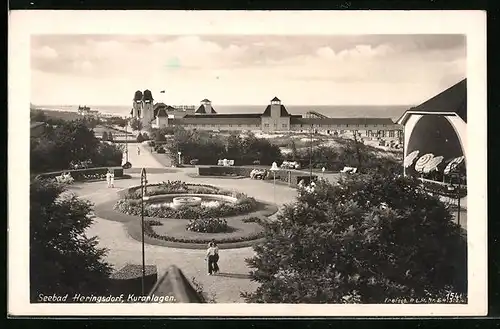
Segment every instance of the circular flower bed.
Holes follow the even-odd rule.
[[[144,202],[144,215],[148,217],[163,218],[194,219],[216,218],[246,214],[251,212],[257,209],[259,204],[254,198],[249,197],[244,194],[220,189],[214,186],[189,184],[177,181],[172,182],[168,181],[157,185],[147,186],[146,191],[146,196],[154,197]],[[139,188],[136,190],[132,189],[123,199],[118,200],[114,206],[114,209],[126,214],[135,216],[139,216],[142,210],[142,206],[140,200],[141,196],[141,192]],[[192,196],[201,197],[204,202],[196,205],[181,205],[175,204],[173,198],[168,196],[169,194],[182,198]]]
[[[206,218],[200,219],[190,220],[186,227],[187,230],[196,232],[205,233],[220,233],[228,231],[228,225],[226,219],[212,218]]]

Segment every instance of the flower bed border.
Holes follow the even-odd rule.
[[[130,237],[137,241],[141,241],[142,237],[139,217],[125,214],[112,208],[118,199],[114,199],[106,202],[97,204],[94,209],[95,216],[100,218],[113,221],[120,222],[124,225]],[[163,239],[155,238],[145,234],[145,241],[147,244],[168,247],[187,249],[205,249],[207,245],[206,239],[199,242],[193,242],[194,240],[182,242],[182,238]],[[263,240],[263,235],[251,236],[238,241],[227,241],[227,233],[213,233],[215,234],[226,235],[226,239],[215,239],[221,249],[228,249],[248,247],[258,243]],[[240,220],[243,222],[242,218],[258,217],[264,220],[278,211],[278,207],[276,205],[259,200],[255,200],[265,209],[258,210],[244,215],[225,217],[229,224],[231,220]],[[187,224],[186,220],[180,219],[162,219],[144,216],[145,221],[161,221],[170,220],[179,221]],[[210,237],[206,238],[211,240],[214,235],[210,234]],[[209,233],[198,233],[204,235]]]
[[[224,179],[244,179],[249,177],[241,176],[213,176],[201,175],[194,173],[187,173],[186,175],[191,178],[205,178]]]

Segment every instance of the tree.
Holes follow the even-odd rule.
[[[47,117],[43,111],[41,110],[36,110],[36,109],[30,111],[30,120],[33,122],[45,122],[47,121]]]
[[[65,123],[63,126],[57,127],[55,133],[56,137],[55,141],[59,149],[58,157],[60,158],[62,167],[61,169],[67,168],[67,167],[71,161],[83,161],[91,159],[95,156],[97,147],[99,143],[92,130],[87,127],[82,121],[73,121]]]
[[[40,294],[50,296],[54,294],[62,296],[69,293],[68,302],[73,294],[78,293],[85,295],[95,294],[104,295],[108,284],[107,280],[112,269],[111,265],[103,261],[107,251],[97,247],[98,242],[96,237],[86,237],[85,230],[91,225],[93,220],[89,216],[92,205],[87,201],[80,200],[75,195],[63,196],[64,187],[52,182],[35,180],[30,187],[30,300],[35,303]]]
[[[108,134],[105,130],[102,135],[102,141],[108,141],[109,139],[109,138]]]
[[[165,136],[162,132],[163,131],[159,130],[155,132],[154,137],[155,141],[160,141],[158,142],[165,141],[166,141],[166,137]]]
[[[111,131],[108,133],[108,141],[113,141],[113,135]]]
[[[130,121],[130,125],[133,131],[141,131],[143,127],[142,123],[139,119],[135,118],[134,118]]]
[[[144,138],[142,134],[140,132],[137,136],[136,140],[138,143],[142,143],[144,140]]]
[[[296,202],[287,206],[277,220],[265,225],[265,242],[254,247],[257,256],[247,260],[252,269],[251,278],[261,284],[254,293],[242,293],[247,302],[284,303],[384,303],[386,298],[413,298],[443,296],[448,291],[466,294],[467,284],[467,246],[463,231],[460,227],[452,222],[450,212],[440,200],[422,191],[419,181],[398,176],[370,175],[366,174],[349,177],[335,185],[319,180],[313,193],[302,189]]]

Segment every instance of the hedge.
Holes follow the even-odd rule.
[[[203,176],[215,176],[234,175],[239,176],[250,177],[250,173],[256,168],[251,167],[217,166],[212,166],[208,167],[198,167],[198,175]],[[297,186],[302,179],[306,183],[308,183],[310,179],[310,175],[300,171],[279,170],[275,172],[275,178],[280,181],[288,183],[289,176],[291,180],[290,185]],[[273,175],[271,171],[267,170],[265,179],[273,179]],[[316,180],[318,175],[312,175],[312,180]]]
[[[114,171],[115,178],[123,176],[123,167],[99,167],[97,168],[91,168],[71,170],[59,171],[40,174],[36,176],[36,179],[53,179],[58,176],[64,173],[70,173],[75,181],[84,181],[86,180],[85,176],[92,175],[105,175],[110,169]]]
[[[114,296],[124,295],[126,300],[128,295],[131,294],[138,296],[142,296],[142,265],[128,264],[118,271],[112,274],[109,279],[108,293]],[[157,266],[153,265],[145,265],[145,278],[144,282],[145,292],[145,296],[149,293],[156,283],[158,278]]]

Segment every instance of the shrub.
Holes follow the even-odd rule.
[[[193,165],[197,165],[199,162],[199,160],[197,159],[192,159],[191,161],[190,159],[190,164]]]
[[[203,244],[207,243],[212,242],[213,238],[208,236],[206,239],[195,238],[197,239],[189,238],[184,238],[168,236],[159,234],[154,231],[151,225],[146,221],[145,224],[145,234],[149,237],[155,239],[166,241],[176,242],[183,243],[188,243]],[[215,240],[219,243],[233,243],[245,241],[249,241],[259,239],[264,236],[264,232],[256,232],[246,236],[226,237],[219,237]]]
[[[151,139],[150,138],[148,134],[146,133],[148,132],[143,132],[142,135],[144,141]]]
[[[262,220],[258,217],[248,217],[250,218],[246,218],[242,219],[242,222],[247,223],[260,223],[261,221]]]
[[[139,133],[137,136],[136,141],[139,143],[141,143],[145,140],[142,134],[143,133]]]
[[[121,168],[126,169],[130,169],[132,166],[133,165],[129,162],[127,162],[121,166],[123,167]]]
[[[253,163],[255,165],[260,165],[260,160],[254,160]]]
[[[199,219],[213,217],[222,217],[233,216],[251,212],[252,211],[257,208],[258,204],[253,198],[247,198],[235,204],[223,203],[218,207],[183,206],[176,209],[168,206],[155,207],[151,207],[149,203],[144,206],[144,213],[146,217],[161,218],[194,219]],[[134,216],[137,216],[141,214],[141,203],[136,199],[120,199],[114,204],[114,209],[126,214]]]
[[[190,220],[186,227],[187,230],[196,232],[205,233],[220,233],[228,231],[228,227],[226,219],[210,218],[201,218],[199,219]]]
[[[132,294],[138,296],[142,296],[142,265],[128,264],[118,271],[111,274],[109,281],[108,290],[110,294],[115,296]],[[153,287],[158,279],[157,267],[154,265],[146,265],[145,270],[146,270],[145,283],[145,294],[147,295]]]
[[[165,154],[166,152],[164,148],[163,147],[159,147],[157,150],[157,153],[161,154]]]
[[[341,303],[348,302],[371,303],[384,303],[386,299],[424,298],[441,295],[444,290],[459,294],[467,294],[467,245],[463,230],[452,221],[452,217],[447,208],[440,200],[423,191],[419,181],[394,175],[365,175],[361,174],[341,179],[337,185],[318,180],[314,191],[300,193],[295,204],[286,206],[276,220],[265,225],[265,242],[254,247],[257,255],[247,261],[253,270],[251,275],[261,286],[253,293],[243,295],[247,302],[318,303]]]

